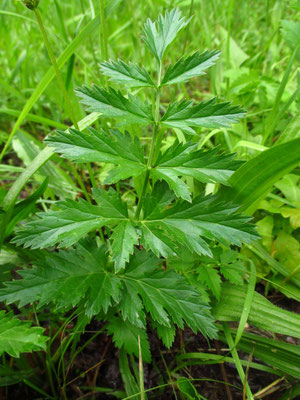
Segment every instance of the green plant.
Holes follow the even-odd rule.
[[[218,148],[207,151],[198,150],[195,142],[180,143],[176,140],[166,150],[162,148],[163,137],[169,129],[180,128],[189,137],[199,134],[199,127],[212,128],[226,127],[242,118],[245,111],[228,103],[217,103],[215,99],[198,103],[186,100],[165,105],[164,88],[204,74],[204,70],[213,65],[220,53],[214,51],[201,53],[196,52],[187,57],[183,57],[164,71],[163,57],[166,50],[178,34],[188,23],[176,8],[152,22],[149,18],[144,26],[144,42],[157,61],[156,79],[143,67],[121,61],[109,61],[101,64],[101,70],[114,83],[119,83],[130,88],[145,88],[144,97],[129,93],[125,95],[111,87],[106,90],[97,86],[78,88],[77,93],[89,111],[101,113],[101,118],[107,118],[107,127],[112,125],[111,119],[122,121],[116,128],[58,131],[44,141],[64,158],[76,163],[100,163],[105,169],[105,179],[102,186],[92,188],[90,202],[82,199],[57,201],[48,212],[38,213],[38,217],[19,229],[11,242],[35,249],[48,248],[47,252],[31,254],[34,267],[20,270],[21,279],[8,282],[1,292],[0,299],[9,303],[18,302],[20,307],[37,302],[40,309],[51,302],[59,309],[70,309],[76,306],[90,319],[95,316],[107,322],[107,332],[112,335],[117,347],[126,349],[127,353],[139,356],[138,337],[140,343],[142,360],[147,361],[151,358],[146,330],[147,322],[153,326],[166,346],[170,347],[174,339],[175,327],[188,327],[209,337],[215,337],[216,331],[209,305],[202,292],[191,285],[187,278],[174,270],[169,259],[175,259],[185,248],[196,257],[213,256],[212,249],[215,241],[225,246],[252,242],[258,237],[247,216],[237,213],[238,206],[224,201],[217,195],[204,195],[200,184],[200,195],[194,196],[187,178],[193,178],[196,182],[228,185],[228,180],[240,163],[234,160],[234,156],[221,153]],[[124,130],[123,125],[137,125],[145,137],[140,139]],[[127,198],[125,189],[130,185],[135,192],[134,198]],[[149,88],[152,92],[154,100],[152,106],[146,99]],[[146,144],[150,126],[152,134],[149,150]],[[50,249],[57,246],[71,248],[54,252]]]

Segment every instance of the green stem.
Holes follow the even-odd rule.
[[[278,112],[270,125],[268,136],[271,140],[273,137],[274,132],[281,119],[285,113],[289,108],[294,101],[296,100],[299,95],[300,91],[300,85],[293,93],[290,97],[288,101],[283,105],[282,109]]]
[[[222,323],[222,324],[225,336],[233,358],[239,375],[242,383],[246,388],[247,399],[250,400],[254,400],[254,398],[250,388],[246,380],[245,374],[240,360],[238,354],[238,353],[235,347],[231,333],[226,322]]]
[[[105,21],[104,4],[104,0],[99,0],[100,12],[100,37],[101,53],[101,57],[102,61],[107,60],[108,60],[108,48],[106,32]]]
[[[186,32],[184,42],[183,50],[182,55],[186,54],[185,53],[187,42],[189,34],[189,31],[190,23],[186,29]],[[189,16],[188,18],[190,19],[192,15],[193,12],[194,0],[191,0],[190,3]]]
[[[230,47],[231,31],[232,13],[234,2],[234,0],[230,0],[227,17],[227,33],[226,52],[226,67],[228,71],[230,68]],[[229,78],[226,78],[226,89],[228,93],[230,83]]]
[[[70,162],[69,165],[71,169],[72,174],[73,172],[74,177],[78,183],[81,189],[85,196],[86,200],[90,203],[92,203],[89,195],[82,179],[77,171],[76,167]]]
[[[275,119],[277,124],[277,118],[281,99],[283,95],[286,85],[287,85],[292,68],[295,59],[300,46],[300,43],[295,49],[290,58],[288,65],[277,92],[273,108],[268,118],[267,119],[267,127],[263,136],[263,140],[262,144],[265,144],[267,140],[273,132],[276,127],[275,123],[274,125],[274,121]]]
[[[78,131],[80,129],[79,128],[70,100],[69,96],[65,87],[63,79],[61,73],[59,69],[50,43],[39,11],[36,7],[33,11],[34,11],[38,24],[42,34],[47,51],[55,72],[59,86],[63,94],[70,117],[74,126]]]
[[[140,195],[136,211],[135,218],[138,219],[140,214],[146,193],[147,188],[150,175],[150,171],[153,166],[153,162],[155,157],[155,147],[157,140],[157,136],[159,128],[159,119],[160,97],[160,88],[162,69],[162,64],[160,61],[159,68],[158,81],[156,93],[155,106],[155,117],[153,133],[151,143],[149,156],[147,164],[147,168],[144,179],[141,195]]]
[[[97,186],[93,169],[90,163],[87,163],[87,169],[89,173],[91,183],[93,188],[96,188]]]

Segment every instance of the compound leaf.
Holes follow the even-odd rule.
[[[181,129],[190,133],[195,133],[192,127],[217,128],[228,127],[233,123],[237,123],[245,114],[244,110],[237,106],[231,106],[230,102],[222,103],[217,103],[215,98],[208,101],[203,101],[195,105],[193,105],[192,101],[188,101],[184,100],[180,102],[176,102],[170,105],[160,121],[164,126]]]
[[[179,246],[181,245],[185,246],[192,252],[211,256],[211,252],[207,243],[204,239],[215,240],[226,245],[230,243],[240,246],[244,242],[249,243],[258,238],[253,225],[248,223],[250,218],[236,213],[237,207],[220,201],[217,196],[199,196],[190,203],[184,201],[180,201],[171,206],[166,209],[159,208],[155,211],[149,212],[151,205],[148,205],[149,197],[146,198],[145,205],[146,209],[148,209],[147,214],[140,222],[142,229],[161,233],[159,244],[153,241],[147,243],[148,238],[144,235],[144,241],[148,244],[152,251],[163,254],[162,250],[162,243],[169,247],[171,243]],[[157,183],[155,191],[160,192],[163,199],[163,193],[169,190],[165,183]],[[168,236],[168,242],[164,239]]]
[[[101,311],[107,312],[108,308],[112,305],[112,301],[118,302],[121,294],[120,290],[121,286],[121,282],[116,276],[109,272],[105,269],[107,258],[105,254],[106,249],[103,247],[99,249],[95,247],[91,249],[86,249],[82,246],[78,245],[77,249],[72,249],[68,251],[61,251],[58,253],[49,253],[46,257],[36,260],[34,267],[25,269],[19,272],[23,279],[16,280],[6,283],[6,288],[0,290],[0,298],[9,304],[13,302],[19,302],[19,307],[38,301],[38,307],[39,309],[53,301],[58,308],[65,308],[69,309],[75,306],[82,300],[85,306],[87,315],[91,317]]]
[[[215,336],[215,329],[208,305],[201,298],[198,292],[181,276],[172,270],[157,269],[161,261],[153,255],[149,255],[144,251],[137,251],[130,261],[125,273],[113,274],[110,270],[105,247],[99,249],[93,244],[86,246],[80,244],[77,248],[57,253],[50,253],[45,257],[37,257],[33,268],[27,268],[19,272],[23,279],[14,280],[6,283],[4,288],[0,289],[0,300],[8,303],[19,302],[19,307],[38,301],[38,309],[51,302],[55,303],[57,307],[69,309],[79,304],[84,306],[86,314],[90,317],[97,314],[101,311],[108,313],[110,307],[114,312],[119,310],[125,321],[141,329],[145,329],[146,313],[150,313],[152,319],[161,325],[172,328],[175,324],[183,329],[185,323],[195,331],[201,331],[204,335]]]
[[[104,62],[100,64],[101,70],[106,76],[110,77],[110,80],[128,87],[156,87],[152,80],[149,74],[145,69],[131,63],[128,64],[119,59],[118,61],[114,61]]]
[[[161,85],[168,85],[177,83],[184,82],[194,77],[200,76],[205,74],[205,70],[215,64],[215,62],[218,58],[221,52],[217,51],[206,51],[201,54],[198,51],[186,58],[183,57],[178,60],[174,66],[169,66],[163,78]]]
[[[107,91],[95,85],[90,88],[85,86],[76,90],[77,94],[81,98],[81,102],[87,106],[88,111],[101,113],[103,117],[114,118],[122,118],[122,123],[148,124],[154,121],[150,106],[136,97],[128,95],[128,99],[121,94],[122,93],[111,88]]]
[[[14,317],[12,313],[5,314],[5,311],[0,311],[0,356],[5,352],[14,357],[19,357],[20,353],[29,352],[40,350],[45,350],[48,337],[43,336],[44,329],[40,327],[31,327],[31,323],[28,321],[22,321]]]
[[[157,261],[153,263],[146,252],[140,252],[126,270],[126,273],[120,276],[123,280],[125,289],[124,296],[130,296],[130,305],[134,308],[137,303],[136,315],[140,313],[140,298],[142,300],[145,310],[150,313],[152,319],[159,324],[167,327],[171,327],[175,324],[183,329],[185,323],[195,332],[199,330],[205,335],[213,338],[215,334],[215,328],[210,317],[209,307],[202,300],[198,292],[181,276],[172,270],[157,269]],[[136,316],[130,322],[136,325]],[[120,308],[123,315],[124,314],[122,303]],[[134,316],[134,310],[131,315]],[[126,315],[128,318],[128,311]]]
[[[178,176],[190,176],[203,183],[216,182],[226,185],[229,178],[240,165],[240,161],[235,161],[233,154],[226,155],[222,154],[218,154],[218,148],[209,151],[197,150],[195,143],[190,143],[182,144],[176,141],[165,153],[161,154],[157,160],[155,167],[150,173],[161,180],[164,179],[177,196],[183,198],[184,200],[191,201],[191,195],[188,186]]]
[[[144,160],[143,151],[137,138],[133,141],[127,131],[124,136],[119,130],[112,130],[105,132],[104,130],[98,131],[90,127],[85,133],[74,129],[70,129],[70,133],[63,131],[57,131],[55,135],[48,136],[45,141],[50,147],[54,147],[55,151],[64,157],[76,162],[82,163],[89,162],[102,162],[114,164],[120,168],[113,168],[113,172],[107,179],[111,183],[115,183],[114,178],[121,174],[123,180],[129,177],[138,175],[145,171],[146,167]]]
[[[57,202],[58,211],[49,210],[51,211],[36,214],[41,218],[28,223],[18,231],[12,242],[18,245],[24,245],[24,247],[39,248],[45,248],[60,243],[60,247],[67,247],[72,245],[89,232],[105,225],[114,224],[128,219],[127,206],[123,203],[118,195],[111,187],[109,191],[98,189],[93,189],[93,196],[99,205],[93,205],[82,199],[75,201],[68,199],[63,202]]]
[[[163,16],[160,14],[157,21],[152,22],[149,18],[144,25],[144,34],[143,39],[149,49],[160,63],[162,59],[166,49],[172,42],[175,38],[179,31],[187,25],[190,20],[186,21],[185,18],[181,18],[181,11],[177,8],[175,8],[170,11],[166,11],[165,15]]]

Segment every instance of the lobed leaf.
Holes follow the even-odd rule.
[[[137,138],[136,137],[133,141],[127,131],[124,136],[119,130],[112,130],[105,132],[104,130],[98,131],[90,127],[85,133],[71,128],[69,133],[62,131],[57,131],[55,135],[48,136],[45,140],[47,144],[64,157],[76,162],[82,163],[89,162],[102,162],[114,164],[118,168],[114,168],[106,179],[105,183],[114,183],[122,179],[126,179],[130,177],[139,175],[145,171],[146,167],[144,159],[143,151]]]
[[[186,18],[181,18],[181,11],[177,8],[175,8],[170,11],[166,11],[165,15],[163,16],[160,14],[157,21],[152,22],[149,18],[144,25],[144,34],[143,39],[146,45],[149,49],[154,55],[159,62],[161,62],[165,51],[175,38],[179,31],[185,27],[189,22],[184,19]]]
[[[8,303],[19,302],[20,306],[38,301],[38,309],[51,302],[55,303],[57,307],[69,309],[81,303],[85,308],[86,314],[90,317],[97,314],[101,311],[105,313],[113,306],[113,310],[119,310],[123,317],[124,321],[137,327],[145,329],[146,313],[150,313],[152,319],[161,325],[172,328],[176,324],[183,329],[185,323],[195,331],[200,330],[204,335],[215,336],[215,329],[207,304],[201,300],[199,294],[184,278],[173,271],[167,271],[157,268],[161,261],[154,256],[142,251],[137,252],[131,259],[124,274],[114,274],[110,271],[104,247],[99,249],[94,245],[78,245],[77,249],[55,253],[49,253],[47,257],[39,257],[35,262],[35,266],[20,271],[21,279],[7,282],[4,288],[0,289],[0,300]]]
[[[166,152],[160,155],[156,162],[155,167],[151,172],[152,175],[161,180],[164,179],[177,196],[183,198],[184,200],[191,201],[191,195],[188,186],[182,180],[177,177],[182,176],[190,176],[203,183],[216,182],[227,185],[228,180],[236,169],[240,166],[240,162],[234,160],[234,154],[227,155],[223,154],[218,154],[218,148],[209,151],[197,150],[195,143],[190,143],[182,144],[176,141]]]
[[[116,61],[107,61],[100,64],[101,70],[106,76],[110,77],[110,81],[122,84],[128,87],[155,87],[155,85],[151,78],[149,74],[145,69],[131,63],[128,64],[121,60]]]
[[[36,351],[41,350],[45,350],[48,337],[43,336],[44,329],[40,327],[31,327],[31,323],[28,321],[22,321],[14,317],[12,313],[5,314],[5,311],[0,311],[0,356],[5,352],[14,357],[19,357],[20,353]]]
[[[170,251],[176,251],[176,246],[185,246],[192,252],[212,256],[211,251],[207,243],[204,239],[215,240],[226,245],[233,244],[240,246],[243,242],[250,243],[258,238],[253,225],[249,223],[249,217],[236,213],[237,207],[220,201],[217,196],[196,197],[191,204],[185,201],[178,202],[166,209],[156,205],[153,209],[153,202],[148,195],[145,202],[145,208],[147,212],[143,220],[140,221],[142,232],[142,242],[145,247],[152,250],[156,254],[160,254],[164,256],[172,255]],[[157,183],[154,189],[154,198],[164,198],[168,189],[165,183]],[[148,236],[145,231],[149,231]]]
[[[209,314],[209,307],[202,300],[200,295],[194,288],[190,286],[186,279],[171,270],[157,269],[157,262],[154,257],[150,257],[146,252],[139,252],[136,257],[130,265],[125,274],[121,275],[124,283],[125,295],[130,296],[131,316],[130,320],[128,310],[124,315],[124,309],[123,302],[120,306],[120,310],[124,317],[128,318],[130,322],[136,325],[137,316],[140,312],[140,298],[142,300],[145,310],[150,313],[152,319],[159,324],[167,327],[171,327],[175,324],[183,329],[185,322],[195,333],[198,329],[205,335],[212,337],[215,335],[215,328]]]
[[[112,258],[115,263],[115,271],[118,272],[122,269],[129,260],[129,256],[133,253],[134,249],[134,245],[138,245],[138,236],[135,228],[130,221],[124,221],[119,223],[111,237],[113,241],[112,246]]]
[[[244,110],[237,106],[231,106],[230,102],[222,103],[217,103],[215,98],[208,101],[203,101],[198,104],[194,105],[189,101],[184,100],[170,105],[160,121],[165,126],[173,128],[179,128],[190,133],[195,133],[192,127],[219,128],[224,127],[228,127],[233,123],[237,123],[245,114]]]
[[[186,58],[182,57],[178,60],[174,66],[169,66],[161,82],[161,86],[184,82],[194,77],[197,77],[205,74],[205,70],[210,67],[214,65],[216,60],[219,58],[220,52],[218,51],[206,51],[201,54],[198,51]]]
[[[82,199],[75,201],[69,199],[63,202],[57,202],[58,211],[49,210],[51,211],[36,214],[41,218],[28,223],[18,231],[12,242],[18,245],[24,245],[24,247],[39,248],[45,248],[60,243],[60,247],[67,247],[72,245],[89,232],[105,225],[114,224],[128,219],[127,206],[121,200],[117,193],[111,188],[108,192],[101,189],[93,189],[93,194],[99,206],[93,205]]]
[[[90,316],[97,314],[102,310],[106,312],[111,305],[113,301],[119,301],[121,295],[120,288],[121,282],[112,274],[105,270],[107,259],[105,255],[105,248],[94,248],[86,250],[83,245],[78,245],[77,249],[68,251],[61,251],[58,253],[50,253],[45,257],[35,260],[33,269],[28,268],[18,272],[23,278],[6,283],[6,288],[0,291],[2,300],[5,300],[9,304],[13,302],[19,302],[20,307],[38,301],[38,307],[39,309],[53,301],[58,308],[71,308],[83,301],[86,309],[86,313]]]
[[[143,102],[137,97],[128,95],[128,99],[122,95],[118,90],[118,92],[111,88],[107,91],[95,85],[90,88],[85,86],[75,91],[81,99],[81,102],[87,106],[88,111],[95,112],[100,112],[104,117],[113,118],[122,118],[122,123],[148,124],[154,121],[151,108],[147,103]]]
[[[145,330],[135,326],[131,324],[127,321],[124,322],[121,318],[117,317],[111,317],[107,326],[108,334],[113,334],[113,340],[117,348],[121,349],[123,347],[128,354],[133,354],[137,357],[139,357],[138,336],[140,336],[140,341],[143,360],[145,362],[150,362],[151,360],[150,346],[148,340],[147,334]]]
[[[217,270],[211,266],[210,266],[203,264],[197,269],[198,275],[198,280],[203,283],[210,289],[214,296],[218,299],[220,298],[221,290],[221,279],[219,274]]]

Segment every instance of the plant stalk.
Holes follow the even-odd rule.
[[[100,12],[100,36],[101,56],[101,60],[103,61],[108,60],[108,48],[106,31],[105,20],[104,4],[104,0],[99,0]]]
[[[238,353],[235,347],[231,333],[226,322],[223,322],[222,324],[225,336],[233,358],[239,375],[241,380],[242,384],[245,385],[247,397],[248,400],[254,400],[254,398],[246,379],[245,373],[242,366],[239,358]]]
[[[153,166],[154,159],[155,153],[155,147],[157,140],[157,136],[159,128],[159,119],[160,97],[160,88],[162,69],[162,64],[160,61],[159,67],[158,82],[156,91],[155,106],[155,112],[154,119],[155,119],[152,139],[151,142],[150,151],[148,160],[147,164],[147,168],[144,179],[141,195],[139,199],[135,215],[135,218],[138,219],[140,214],[146,193],[147,188],[150,175],[150,171]]]
[[[230,68],[230,43],[231,35],[232,17],[232,13],[234,2],[234,0],[230,0],[227,16],[227,32],[226,51],[226,67],[228,71]],[[226,78],[226,90],[228,93],[230,82],[229,78]]]

